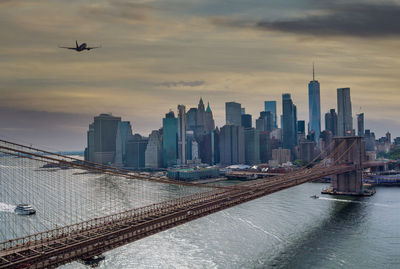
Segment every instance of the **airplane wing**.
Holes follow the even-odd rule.
[[[86,47],[85,49],[89,50],[92,49],[101,48],[101,46],[97,46],[95,47]]]
[[[76,50],[76,47],[67,47],[59,46],[59,48],[71,49]]]

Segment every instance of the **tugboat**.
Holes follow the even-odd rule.
[[[312,195],[311,197],[310,195],[310,198],[317,199],[320,197],[316,195]]]
[[[16,214],[21,215],[31,215],[36,213],[36,211],[31,205],[27,204],[18,204],[14,211],[15,211]]]

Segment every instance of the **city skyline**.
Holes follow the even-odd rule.
[[[161,119],[168,109],[175,109],[178,104],[195,107],[200,97],[209,101],[218,127],[223,126],[225,119],[225,102],[234,101],[240,103],[253,118],[253,123],[263,109],[263,101],[276,100],[280,105],[282,92],[290,92],[297,109],[297,119],[308,121],[307,84],[312,77],[312,62],[315,62],[321,89],[321,117],[332,108],[336,108],[336,88],[350,87],[353,110],[353,127],[356,114],[365,113],[365,129],[371,129],[379,138],[389,131],[395,136],[400,136],[400,119],[394,117],[398,110],[400,80],[397,75],[400,64],[396,59],[399,31],[395,27],[398,16],[390,16],[394,21],[383,20],[387,14],[400,14],[399,2],[383,2],[379,4],[353,1],[317,4],[313,1],[290,1],[291,5],[280,3],[267,3],[255,0],[250,3],[215,3],[211,1],[190,1],[183,3],[175,0],[136,2],[116,1],[80,2],[73,5],[59,1],[43,1],[39,3],[11,1],[1,2],[0,78],[0,135],[61,150],[81,150],[85,144],[87,127],[95,115],[110,112],[132,123],[133,132],[147,136],[162,125]],[[58,45],[73,45],[76,40],[93,45],[102,45],[101,49],[81,53],[59,49]],[[354,16],[364,18],[362,27],[359,23],[350,24]],[[340,15],[343,24],[335,24],[333,18]],[[277,109],[278,121],[282,111],[279,104]],[[314,24],[319,27],[305,27]],[[292,26],[297,22],[298,28]]]
[[[135,126],[137,121],[133,118],[133,124],[129,117],[125,117],[115,113],[111,112],[107,112],[113,116],[123,118],[125,123],[126,121],[132,125],[132,132],[135,134],[139,134],[145,137],[147,137],[155,130],[162,128],[162,119],[165,113],[159,117],[160,124],[157,127],[157,123],[153,126],[154,128],[150,127],[149,126],[150,130],[147,134],[146,130],[138,130]],[[84,148],[87,142],[86,134],[88,125],[93,122],[97,115],[86,115],[87,123],[85,120],[83,127],[83,131],[82,135],[84,140],[82,144]],[[53,150],[68,151],[68,150],[75,151],[80,151],[81,148],[58,147],[51,143],[47,144],[40,144],[40,141],[38,145],[43,146]],[[397,137],[396,133],[393,133],[390,128],[382,130],[378,130],[370,128],[366,124],[365,129],[369,129],[376,134],[376,137],[384,137],[388,131],[393,134],[394,137]],[[214,114],[214,118],[218,119],[219,122],[216,123],[215,127],[222,128],[226,123],[226,111],[223,112],[223,119],[219,119],[222,115]],[[2,133],[0,134],[3,138],[14,139],[21,142],[28,143],[33,143],[34,140],[26,140],[26,138],[19,138],[11,137],[7,135]],[[359,132],[358,131],[357,126],[357,114],[353,113],[353,117],[352,122],[355,133]],[[71,123],[74,123],[74,118],[69,115],[66,118],[66,114],[62,113],[55,113],[62,118],[64,117]],[[282,117],[282,96],[280,99],[280,105],[277,106],[277,116]],[[252,118],[252,125],[256,126],[257,112],[255,115],[251,114]],[[46,117],[49,113],[41,111],[38,111],[34,114],[39,115]],[[173,112],[178,114],[179,110],[171,108],[165,109]],[[264,101],[260,103],[260,112],[263,112],[265,108],[263,107]],[[226,108],[226,103],[230,103],[233,102],[241,105],[243,104],[238,102],[232,101],[223,103],[225,110]],[[308,121],[304,119],[297,116],[297,121],[304,121],[308,124]],[[28,111],[19,111],[18,113],[22,115]],[[325,120],[321,120],[321,125],[325,126]],[[282,129],[281,123],[278,123],[278,128]],[[81,118],[77,117],[76,120],[84,120]],[[291,95],[291,93],[283,93],[282,95],[288,94]],[[337,105],[332,109],[337,110]],[[326,113],[323,111],[321,111],[321,115]],[[368,123],[368,118],[366,118],[365,122]],[[366,113],[362,111],[362,115]],[[190,108],[190,106],[186,105],[185,106]],[[304,110],[304,107],[299,109]],[[296,101],[292,98],[293,102]],[[303,97],[307,99],[307,96]],[[197,107],[194,104],[193,107]],[[99,113],[100,115],[105,113]],[[54,139],[49,141],[55,141]],[[74,145],[78,145],[76,142]],[[276,100],[279,102],[279,99]],[[329,111],[325,112],[328,113]]]

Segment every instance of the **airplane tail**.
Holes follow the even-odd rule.
[[[77,39],[76,41],[76,48],[80,47],[78,45]]]

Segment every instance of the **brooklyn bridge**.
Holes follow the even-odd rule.
[[[53,268],[77,260],[86,260],[118,247],[151,235],[248,201],[301,184],[329,176],[333,178],[331,187],[328,191],[334,194],[370,195],[364,188],[361,180],[363,169],[378,164],[365,162],[363,143],[359,137],[334,138],[330,146],[310,163],[302,168],[293,172],[277,176],[239,183],[234,185],[202,184],[171,180],[130,171],[119,168],[83,161],[73,157],[56,154],[48,151],[1,140],[0,145],[0,202],[18,204],[17,197],[24,197],[24,202],[37,204],[44,209],[52,208],[57,214],[44,213],[40,216],[44,219],[42,226],[18,225],[9,222],[7,234],[0,234],[3,241],[0,245],[0,268]],[[152,189],[147,182],[152,182],[163,188],[181,188],[186,190],[173,197],[167,195],[158,197],[157,202],[148,198]],[[102,180],[99,186],[104,188],[94,189],[90,182],[86,181],[85,185],[79,185],[77,178],[91,174],[98,180]],[[125,181],[127,188],[117,193],[108,191],[104,184],[112,184],[116,181]],[[129,200],[138,201],[132,205]]]

